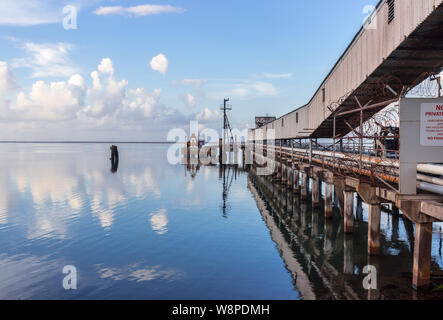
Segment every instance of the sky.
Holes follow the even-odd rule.
[[[233,109],[229,114],[232,127],[242,129],[254,126],[254,116],[262,115],[280,116],[307,103],[359,29],[365,18],[379,0],[320,0],[316,1],[286,0],[271,1],[267,0],[130,0],[126,1],[110,0],[1,0],[0,6],[0,141],[165,141],[169,131],[175,128],[189,128],[189,122],[198,120],[201,128],[222,129],[222,115],[220,108],[224,98],[229,98]]]

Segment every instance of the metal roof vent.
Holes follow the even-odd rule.
[[[388,5],[388,24],[389,24],[394,20],[395,16],[395,0],[389,0],[387,1]]]

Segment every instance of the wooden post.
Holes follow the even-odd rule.
[[[332,241],[333,229],[333,221],[329,220],[326,220],[324,226],[324,245],[323,249],[326,254],[328,254],[332,253],[333,249]]]
[[[284,163],[282,161],[282,178],[281,180],[282,184],[286,184],[287,180],[288,172],[288,166]]]
[[[415,243],[414,247],[413,270],[413,285],[414,289],[426,289],[430,284],[430,272],[431,256],[432,234],[432,223],[423,223],[421,224],[417,223],[415,227]]]
[[[344,193],[344,233],[348,234],[353,233],[354,219],[354,192],[345,190]]]
[[[301,177],[301,198],[302,200],[306,200],[307,198],[307,193],[308,195],[307,188],[307,176],[305,172],[302,172]]]
[[[312,177],[312,206],[316,208],[319,207],[319,181],[318,177],[314,177],[313,179]]]
[[[299,171],[296,169],[294,169],[293,176],[293,189],[296,193],[300,192],[300,182]]]
[[[326,183],[325,186],[325,218],[327,219],[331,219],[333,215],[333,205],[332,201],[333,187],[331,184]]]
[[[368,228],[368,255],[380,255],[380,227],[381,205],[379,204],[369,204]]]
[[[288,164],[287,171],[287,185],[290,189],[292,186],[293,180],[292,176],[293,174],[292,163],[290,167]]]
[[[317,211],[315,210],[312,211],[311,229],[311,235],[315,237],[316,236],[319,234],[319,215]]]

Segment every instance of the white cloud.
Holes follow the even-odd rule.
[[[75,118],[77,113],[83,105],[83,100],[85,96],[85,91],[83,78],[79,75],[73,75],[68,81],[52,82],[48,84],[41,80],[34,83],[29,95],[21,91],[17,96],[15,104],[11,105],[11,111],[21,118],[36,120],[63,120]]]
[[[196,119],[196,113],[184,114],[173,108],[168,108],[160,102],[162,93],[160,89],[148,90],[142,88],[128,89],[128,81],[115,78],[114,65],[111,59],[105,57],[98,65],[96,69],[90,73],[91,81],[87,81],[79,74],[75,74],[63,81],[49,81],[39,80],[34,82],[29,90],[22,90],[14,96],[14,90],[18,87],[15,83],[14,76],[6,62],[0,63],[0,125],[1,139],[39,139],[43,140],[62,139],[78,139],[82,140],[97,139],[109,139],[113,137],[117,139],[148,139],[161,141],[165,139],[167,132],[173,127],[183,127],[189,124],[190,119]],[[210,122],[217,118],[217,113],[207,111],[199,115],[201,122]]]
[[[111,15],[122,14],[126,11],[125,10],[122,6],[109,6],[105,7],[101,7],[97,8],[94,12],[96,15]]]
[[[292,73],[288,73],[276,74],[265,73],[258,76],[258,78],[265,79],[289,79],[293,77],[293,75]]]
[[[160,115],[157,111],[161,108],[160,105],[161,89],[155,89],[152,93],[148,92],[143,88],[139,88],[131,92],[133,99],[128,105],[128,107],[121,113],[127,118],[132,118],[136,119],[142,117],[149,119]]]
[[[196,115],[196,119],[200,122],[206,122],[208,123],[220,121],[223,117],[222,113],[218,110],[214,109],[215,110],[208,109],[210,108],[205,108],[205,109]]]
[[[55,23],[60,21],[61,8],[59,12],[49,4],[44,1],[14,0],[2,0],[0,3],[0,25],[17,26],[29,26],[41,24]]]
[[[194,96],[192,94],[188,93],[183,97],[183,101],[184,100],[186,106],[190,108],[194,108],[196,105],[196,100]]]
[[[229,84],[215,84],[211,87],[221,88],[225,88],[223,92],[218,91],[215,96],[217,97],[222,96],[227,96],[241,98],[245,99],[248,98],[264,96],[278,96],[278,89],[272,84],[268,82],[256,81],[258,82],[244,82]]]
[[[173,13],[182,13],[186,11],[185,9],[181,8],[174,7],[170,5],[154,5],[146,4],[142,5],[127,7],[125,8],[121,6],[103,6],[98,8],[93,12],[97,15],[105,16],[108,15],[119,15],[140,16],[144,16],[160,14]]]
[[[204,85],[205,81],[201,79],[185,79],[180,82],[181,85],[189,86],[193,86],[197,88],[197,89],[202,87]]]
[[[118,80],[113,76],[114,70],[112,61],[108,58],[104,58],[98,67],[98,71],[92,71],[91,76],[93,83],[93,87],[88,90],[89,104],[82,112],[86,114],[87,116],[95,118],[101,118],[105,116],[110,116],[114,115],[116,111],[124,105],[126,94],[126,89],[128,85],[127,80]]]
[[[97,70],[104,74],[108,74],[113,75],[114,73],[114,69],[112,60],[109,58],[103,58]]]
[[[160,54],[152,58],[152,59],[150,63],[152,70],[157,71],[164,75],[165,75],[168,70],[168,60],[164,54]]]
[[[75,68],[70,65],[69,54],[73,47],[71,44],[62,42],[53,44],[49,43],[40,44],[31,42],[25,42],[20,45],[28,55],[23,58],[13,59],[13,67],[17,68],[24,67],[32,69],[33,73],[31,75],[32,78],[59,77],[68,77],[78,72]]]
[[[62,10],[65,5],[72,5],[76,7],[78,11],[79,11],[85,7],[92,5],[100,1],[101,0],[0,0],[0,25],[26,27],[44,24],[61,23],[63,18]]]
[[[1,61],[0,62],[0,93],[1,95],[5,95],[14,91],[17,87],[16,81],[14,76],[7,62]]]

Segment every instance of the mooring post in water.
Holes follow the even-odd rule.
[[[345,190],[344,193],[344,233],[348,234],[353,233],[354,219],[354,192]]]
[[[415,230],[414,259],[413,257],[413,287],[416,289],[426,289],[430,284],[430,274],[431,256],[432,234],[432,223],[416,223]]]
[[[307,176],[305,172],[302,172],[301,177],[301,199],[306,201],[308,193],[307,188]]]
[[[325,218],[327,219],[331,219],[333,215],[333,200],[332,196],[333,192],[333,185],[328,183],[325,183],[325,206],[324,204],[325,212]]]
[[[368,227],[368,255],[379,255],[380,251],[380,230],[381,208],[381,204],[369,204]]]
[[[117,172],[118,169],[119,159],[118,149],[117,146],[113,145],[110,148],[111,152],[111,156],[110,161],[111,159],[111,172],[113,173]]]
[[[318,177],[313,177],[312,180],[312,206],[316,208],[319,207],[319,202],[320,204],[319,197],[319,188],[320,184],[319,179]]]

